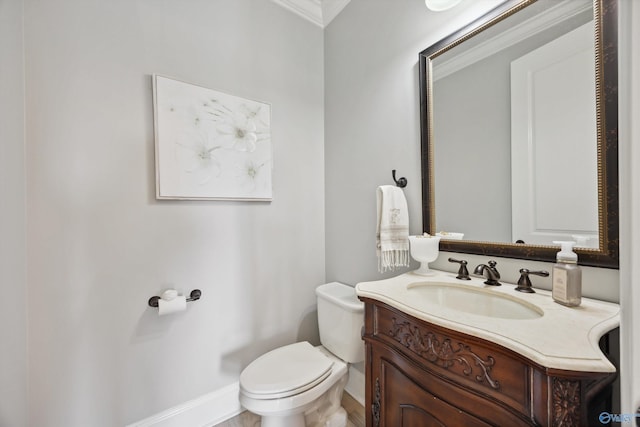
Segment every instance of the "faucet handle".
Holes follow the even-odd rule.
[[[467,261],[465,260],[458,260],[453,258],[449,258],[448,261],[454,263],[459,263],[460,265],[456,278],[460,280],[471,280],[467,267]]]
[[[531,271],[525,268],[519,270],[521,276],[517,283],[518,286],[514,290],[527,293],[535,293],[535,291],[532,287],[532,284],[529,278],[529,274],[532,274],[544,277],[549,277],[549,272],[543,270],[539,271]]]
[[[495,280],[500,279],[500,274],[496,267],[497,263],[495,260],[491,260],[487,262],[489,266],[493,272],[495,276]]]

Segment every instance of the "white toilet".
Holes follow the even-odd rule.
[[[248,410],[262,417],[262,427],[345,427],[347,419],[346,411],[341,406],[341,397],[348,378],[348,363],[356,363],[364,360],[364,345],[361,339],[361,330],[364,320],[364,304],[357,299],[354,288],[337,282],[320,285],[316,290],[318,319],[321,346],[315,348],[307,342],[300,342],[275,349],[259,357],[246,367],[240,377],[240,403]]]

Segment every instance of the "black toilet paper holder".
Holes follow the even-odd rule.
[[[195,289],[191,291],[190,296],[185,300],[188,302],[195,301],[199,300],[202,294],[202,293],[199,289]],[[162,298],[159,296],[152,296],[148,301],[148,306],[157,308],[158,306],[158,301]]]

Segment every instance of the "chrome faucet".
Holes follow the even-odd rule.
[[[494,286],[501,286],[501,284],[498,280],[500,279],[500,274],[496,268],[496,262],[492,260],[488,262],[488,265],[484,264],[479,264],[474,270],[474,274],[482,276],[488,278],[483,284]]]

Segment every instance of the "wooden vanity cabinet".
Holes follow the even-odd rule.
[[[366,351],[365,369],[366,375],[366,423],[367,427],[494,426],[603,426],[597,418],[601,411],[611,412],[610,399],[611,384],[615,378],[616,373],[580,372],[545,368],[512,351],[494,343],[435,325],[408,315],[384,303],[361,297],[365,304],[365,328],[363,334]]]

